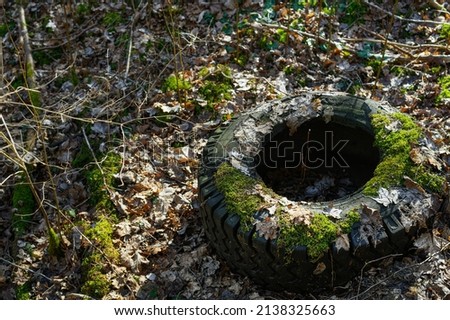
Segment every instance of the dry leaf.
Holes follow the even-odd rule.
[[[268,217],[263,220],[264,221],[259,221],[255,224],[256,230],[257,231],[259,236],[263,237],[267,240],[272,240],[277,238],[278,234],[278,224],[275,218]]]
[[[423,164],[427,158],[421,153],[420,148],[412,148],[410,152],[410,157],[412,161],[416,164]]]
[[[318,275],[325,271],[326,270],[326,266],[325,263],[321,262],[319,263],[318,263],[314,271],[313,272],[314,275]]]
[[[382,218],[378,209],[368,207],[367,205],[363,204],[362,206],[361,223],[366,224],[371,224],[376,226],[378,225],[382,225]]]
[[[335,245],[337,250],[338,253],[341,249],[345,251],[349,251],[350,249],[350,242],[349,238],[347,234],[342,234],[338,236],[335,241]]]
[[[427,194],[426,193],[426,191],[416,182],[410,178],[406,176],[404,176],[404,183],[406,187],[406,188],[418,191],[419,192],[423,195]]]

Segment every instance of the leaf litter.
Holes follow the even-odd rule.
[[[97,212],[89,202],[90,192],[81,168],[71,166],[84,141],[80,128],[89,122],[88,140],[102,142],[94,148],[114,151],[122,155],[122,166],[114,178],[116,187],[109,193],[120,219],[114,226],[114,241],[121,258],[106,269],[112,286],[105,299],[274,299],[304,299],[301,294],[271,292],[254,285],[246,278],[233,273],[210,249],[201,225],[198,209],[196,173],[201,152],[211,132],[229,117],[250,110],[255,104],[300,92],[318,90],[343,91],[388,102],[414,117],[426,131],[426,136],[411,152],[411,161],[439,170],[450,171],[450,127],[448,99],[436,99],[440,93],[439,77],[448,73],[448,35],[441,34],[439,21],[449,21],[449,11],[417,6],[409,19],[439,22],[435,24],[408,21],[399,18],[410,14],[410,2],[399,1],[392,30],[386,31],[388,16],[374,6],[367,7],[362,21],[347,24],[348,12],[320,16],[317,9],[290,10],[283,5],[271,8],[262,1],[245,1],[239,9],[233,1],[200,1],[180,9],[178,28],[183,46],[183,76],[191,82],[192,90],[188,92],[161,91],[165,79],[181,70],[175,61],[164,15],[165,6],[162,1],[144,2],[136,10],[123,4],[102,4],[90,9],[72,5],[70,17],[63,6],[31,1],[26,9],[32,34],[32,47],[52,59],[35,58],[37,75],[47,107],[45,126],[48,134],[45,140],[38,138],[37,148],[28,151],[24,131],[36,126],[26,110],[17,108],[17,101],[26,101],[26,93],[20,83],[20,66],[15,49],[18,30],[12,26],[3,37],[4,78],[16,88],[15,94],[2,95],[1,111],[15,142],[26,150],[32,166],[41,166],[40,146],[48,146],[50,163],[58,173],[55,179],[59,207],[67,212],[70,225],[64,235],[66,260],[55,261],[46,253],[47,237],[42,218],[36,213],[33,226],[15,242],[11,218],[14,211],[11,204],[15,166],[1,153],[0,226],[0,294],[3,299],[15,298],[19,288],[28,282],[32,284],[31,297],[35,299],[78,299],[82,281],[80,267],[83,250],[95,250],[75,222],[93,222]],[[387,258],[383,267],[370,269],[363,277],[350,282],[344,292],[319,294],[314,298],[409,299],[449,299],[450,268],[449,245],[449,212],[439,212],[434,195],[426,194],[410,176],[405,189],[381,190],[375,200],[384,206],[398,205],[402,223],[408,226],[418,222],[429,230],[414,241],[418,251],[395,259]],[[233,78],[232,100],[210,105],[197,93],[202,83],[197,73],[218,63],[231,66]],[[259,148],[252,143],[267,133],[284,113],[282,107],[270,110],[272,123],[258,124],[249,122],[239,141],[247,155]],[[262,236],[273,240],[275,221],[273,206],[269,206],[257,227]],[[362,218],[375,236],[380,212],[364,207]],[[49,183],[38,183],[54,223],[57,216],[50,201],[52,192]],[[314,104],[294,100],[297,116],[316,112],[302,107]],[[330,188],[332,180],[312,182],[310,193]],[[335,241],[338,248],[349,250],[348,235],[342,235]],[[17,7],[13,4],[4,19],[17,20]],[[389,33],[389,40],[395,39],[384,51],[380,37]],[[299,209],[295,218],[307,221],[310,214]],[[295,113],[288,123],[293,133],[298,128]],[[8,142],[1,138],[0,150],[7,150]],[[326,122],[333,117],[332,111],[324,110]],[[118,12],[120,17],[108,19],[110,12]],[[242,8],[250,10],[254,15],[247,16]],[[291,33],[282,34],[289,23]],[[322,273],[324,267],[318,265],[315,272]],[[397,130],[395,122],[387,129]],[[289,202],[291,209],[296,212],[295,204]],[[37,175],[36,182],[46,177]]]

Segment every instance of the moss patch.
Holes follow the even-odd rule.
[[[26,183],[20,182],[15,185],[13,191],[12,200],[12,204],[15,211],[13,217],[13,221],[14,229],[18,234],[22,234],[31,220],[32,216],[36,209],[36,205],[34,197],[30,186]]]
[[[105,274],[108,271],[109,263],[117,260],[119,256],[119,252],[114,245],[112,236],[114,228],[114,222],[117,220],[115,207],[109,196],[108,188],[114,186],[114,175],[119,172],[122,161],[120,155],[113,153],[108,153],[100,163],[101,169],[95,166],[85,174],[90,193],[90,201],[95,205],[98,217],[95,223],[91,226],[82,224],[82,228],[86,236],[91,240],[94,245],[94,251],[87,255],[82,261],[83,284],[81,289],[82,293],[86,294],[94,298],[101,298],[109,292],[110,286],[108,278]]]
[[[82,262],[83,284],[81,290],[82,293],[90,296],[94,298],[100,299],[108,293],[110,289],[109,281],[107,277],[104,273],[103,263],[103,257],[98,253],[94,253],[85,258]]]
[[[284,213],[288,210],[277,204],[276,215],[279,221],[279,230],[278,243],[284,247],[289,251],[294,249],[294,247],[303,245],[308,247],[308,255],[312,258],[316,258],[328,250],[331,244],[339,234],[346,234],[350,232],[353,224],[360,220],[359,212],[355,209],[348,212],[346,218],[341,220],[335,221],[327,215],[320,213],[315,213],[308,225],[292,223],[289,214]],[[258,184],[263,189],[259,191],[277,197],[270,189],[265,186],[263,182],[245,175],[237,169],[225,162],[219,166],[215,176],[216,185],[219,191],[224,195],[226,204],[229,211],[238,215],[245,230],[249,230],[252,225],[254,215],[265,203],[262,197],[256,194],[255,188]]]
[[[232,95],[231,91],[233,88],[232,77],[232,73],[230,68],[221,64],[207,68],[204,68],[199,71],[199,75],[202,79],[202,84],[199,89],[200,95],[206,100],[209,107],[212,108],[218,103],[232,99]]]
[[[28,281],[21,285],[17,287],[16,292],[16,299],[19,300],[30,300],[31,296],[32,286],[31,287],[31,282],[29,279]]]
[[[322,214],[315,214],[311,220],[310,225],[298,224],[292,224],[289,219],[281,219],[279,243],[286,247],[288,251],[293,249],[296,246],[306,246],[307,248],[308,255],[313,258],[317,258],[323,253],[327,251],[332,241],[337,237],[339,228],[336,224],[331,221],[328,217]]]
[[[408,116],[401,113],[395,113],[390,115],[380,114],[374,114],[372,117],[372,124],[375,135],[375,144],[379,149],[381,153],[381,160],[374,172],[374,176],[367,182],[363,191],[367,195],[377,195],[380,188],[387,188],[395,186],[400,186],[403,184],[404,176],[409,176],[420,184],[424,188],[434,192],[441,192],[445,179],[425,168],[415,165],[410,158],[411,147],[415,144],[417,144],[421,135],[421,128]]]
[[[436,102],[440,103],[445,99],[450,99],[450,76],[444,76],[438,80],[438,82],[440,86],[440,92],[436,99]]]
[[[96,166],[92,169],[87,172],[86,173],[87,184],[89,188],[90,192],[90,202],[98,208],[106,209],[109,211],[115,211],[114,206],[111,202],[107,188],[108,187],[113,187],[115,184],[115,180],[114,175],[120,171],[122,160],[119,154],[113,153],[108,153],[105,157],[101,163],[101,170]]]
[[[186,80],[181,76],[172,74],[165,80],[162,86],[162,90],[163,92],[174,91],[186,91],[191,89],[192,85],[190,81]]]
[[[225,162],[220,165],[215,175],[215,180],[217,188],[224,195],[226,204],[230,212],[237,214],[241,219],[241,223],[245,226],[250,227],[253,215],[260,209],[264,202],[261,197],[255,194],[255,187],[258,181],[248,176],[247,176],[227,163]]]

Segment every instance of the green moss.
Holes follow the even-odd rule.
[[[109,31],[111,31],[120,24],[124,22],[125,22],[125,20],[119,12],[115,11],[109,11],[111,12],[107,12],[103,18],[102,23]]]
[[[114,175],[119,172],[122,161],[120,155],[113,153],[108,153],[101,162],[101,170],[96,166],[86,172],[87,183],[90,191],[90,200],[95,207],[98,215],[96,222],[91,226],[87,225],[83,225],[84,233],[92,242],[96,251],[91,253],[84,258],[82,262],[83,284],[81,290],[83,293],[96,298],[100,298],[109,292],[109,282],[104,273],[109,262],[115,262],[118,258],[119,254],[114,245],[112,237],[116,215],[115,207],[110,199],[107,187],[114,187]]]
[[[30,186],[24,182],[20,182],[15,185],[13,189],[12,200],[12,205],[15,210],[13,217],[13,224],[15,232],[19,234],[23,233],[30,222],[33,215],[36,209],[36,205],[33,193]],[[23,181],[25,179],[19,178]]]
[[[87,172],[86,173],[87,184],[89,188],[90,192],[90,202],[98,208],[105,208],[110,209],[114,208],[110,200],[108,190],[107,192],[107,187],[111,187],[115,185],[115,180],[114,175],[119,172],[122,163],[122,159],[119,154],[114,153],[110,152],[112,153],[107,154],[101,163],[101,170],[96,166]]]
[[[19,300],[30,300],[31,296],[31,292],[32,288],[31,283],[32,282],[28,281],[23,284],[17,287],[16,292],[16,299]]]
[[[363,192],[367,195],[377,195],[380,187],[386,188],[403,185],[403,176],[409,176],[414,179],[424,188],[436,192],[442,192],[442,187],[445,179],[425,168],[420,168],[411,161],[410,154],[412,146],[417,143],[421,135],[421,128],[408,116],[401,113],[395,113],[391,115],[378,114],[372,115],[372,124],[375,135],[375,146],[379,148],[381,155],[381,160],[374,172],[374,175],[366,184]]]
[[[49,242],[48,253],[52,256],[62,256],[62,250],[60,240],[61,240],[59,235],[55,232],[53,228],[51,228],[48,230],[49,236]]]
[[[118,257],[118,253],[112,241],[113,228],[113,224],[111,220],[103,214],[96,222],[94,226],[85,230],[85,235],[98,247],[102,248],[103,252],[109,260],[116,260]]]
[[[105,274],[107,263],[106,258],[110,262],[116,262],[119,256],[118,250],[116,249],[112,240],[113,226],[111,219],[102,214],[93,226],[89,226],[83,225],[84,233],[93,243],[95,247],[100,250],[91,253],[82,260],[82,278],[83,284],[81,288],[81,292],[95,298],[100,299],[110,291],[110,283]]]
[[[89,280],[85,281],[81,289],[82,293],[94,298],[100,299],[107,294],[110,290],[110,282],[106,276],[99,271],[94,269],[90,269],[88,275]]]
[[[303,245],[308,247],[308,253],[312,258],[316,258],[328,250],[331,244],[339,234],[346,234],[350,232],[352,227],[360,218],[359,212],[355,209],[348,212],[345,219],[334,221],[325,214],[315,213],[309,225],[303,224],[294,224],[290,221],[290,217],[282,207],[278,206],[275,213],[278,217],[280,230],[278,240],[279,244],[284,247],[289,251],[296,246]],[[215,180],[218,190],[224,195],[226,204],[229,211],[238,215],[244,228],[248,230],[252,224],[254,215],[260,208],[264,206],[264,200],[255,193],[255,186],[260,184],[262,191],[275,197],[276,195],[260,181],[247,176],[227,163],[223,163],[219,167],[215,175]]]
[[[431,172],[422,166],[412,166],[408,172],[408,176],[414,180],[420,185],[426,189],[434,192],[439,194],[443,192],[446,181],[445,176],[441,175]]]
[[[440,86],[440,92],[436,99],[437,104],[438,103],[440,103],[445,99],[450,99],[450,76],[444,76],[438,80],[438,82]]]
[[[440,37],[446,39],[449,43],[450,41],[450,24],[446,23],[442,25],[440,32]]]
[[[203,69],[199,71],[199,76],[202,78],[203,82],[199,89],[200,94],[207,102],[209,107],[213,108],[216,104],[227,100],[231,100],[232,98],[231,90],[233,89],[232,78],[232,73],[230,68],[224,65],[219,64],[219,65]]]
[[[280,220],[280,230],[279,243],[285,247],[288,251],[292,250],[296,246],[306,246],[308,254],[313,259],[318,257],[328,250],[330,245],[336,238],[338,236],[339,228],[337,224],[332,222],[326,215],[317,213],[312,218],[309,225],[301,224],[292,224],[288,216]]]
[[[186,80],[179,76],[172,74],[165,80],[162,86],[162,90],[163,92],[176,91],[184,90],[185,91],[190,90],[192,87],[192,83],[187,80]]]
[[[99,253],[94,253],[89,256],[83,260],[82,265],[83,284],[81,288],[82,293],[94,298],[100,299],[107,294],[110,290],[110,282],[105,274],[104,274],[102,266],[103,262],[103,258]]]
[[[351,232],[353,226],[356,222],[360,221],[360,215],[357,209],[353,209],[348,212],[344,220],[339,220],[337,223],[340,229],[340,234],[347,234]]]
[[[241,218],[241,222],[246,228],[250,227],[253,215],[259,210],[264,202],[261,197],[255,194],[254,190],[257,183],[257,180],[245,175],[227,163],[225,162],[220,165],[215,175],[215,180],[218,190],[224,195],[226,204],[230,212],[237,214]]]

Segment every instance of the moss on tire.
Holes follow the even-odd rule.
[[[214,250],[236,271],[271,289],[295,291],[316,291],[343,285],[357,274],[366,262],[393,253],[402,253],[407,251],[417,233],[434,212],[438,199],[431,193],[437,190],[443,181],[437,172],[415,165],[410,158],[411,145],[418,142],[421,136],[420,128],[408,117],[385,104],[344,94],[318,92],[291,97],[263,104],[218,129],[209,139],[203,153],[202,164],[199,171],[199,197],[202,204],[200,209],[204,228]],[[360,128],[374,136],[381,157],[373,177],[353,194],[327,202],[312,202],[292,201],[281,196],[265,185],[255,169],[255,161],[267,134],[279,131],[282,126],[287,127],[291,133],[308,120],[322,117],[327,122],[335,122],[350,128]],[[420,193],[403,187],[404,176],[411,174],[428,192]],[[410,215],[408,207],[416,200],[422,203],[434,204]],[[391,203],[377,198],[379,190],[399,197]]]

